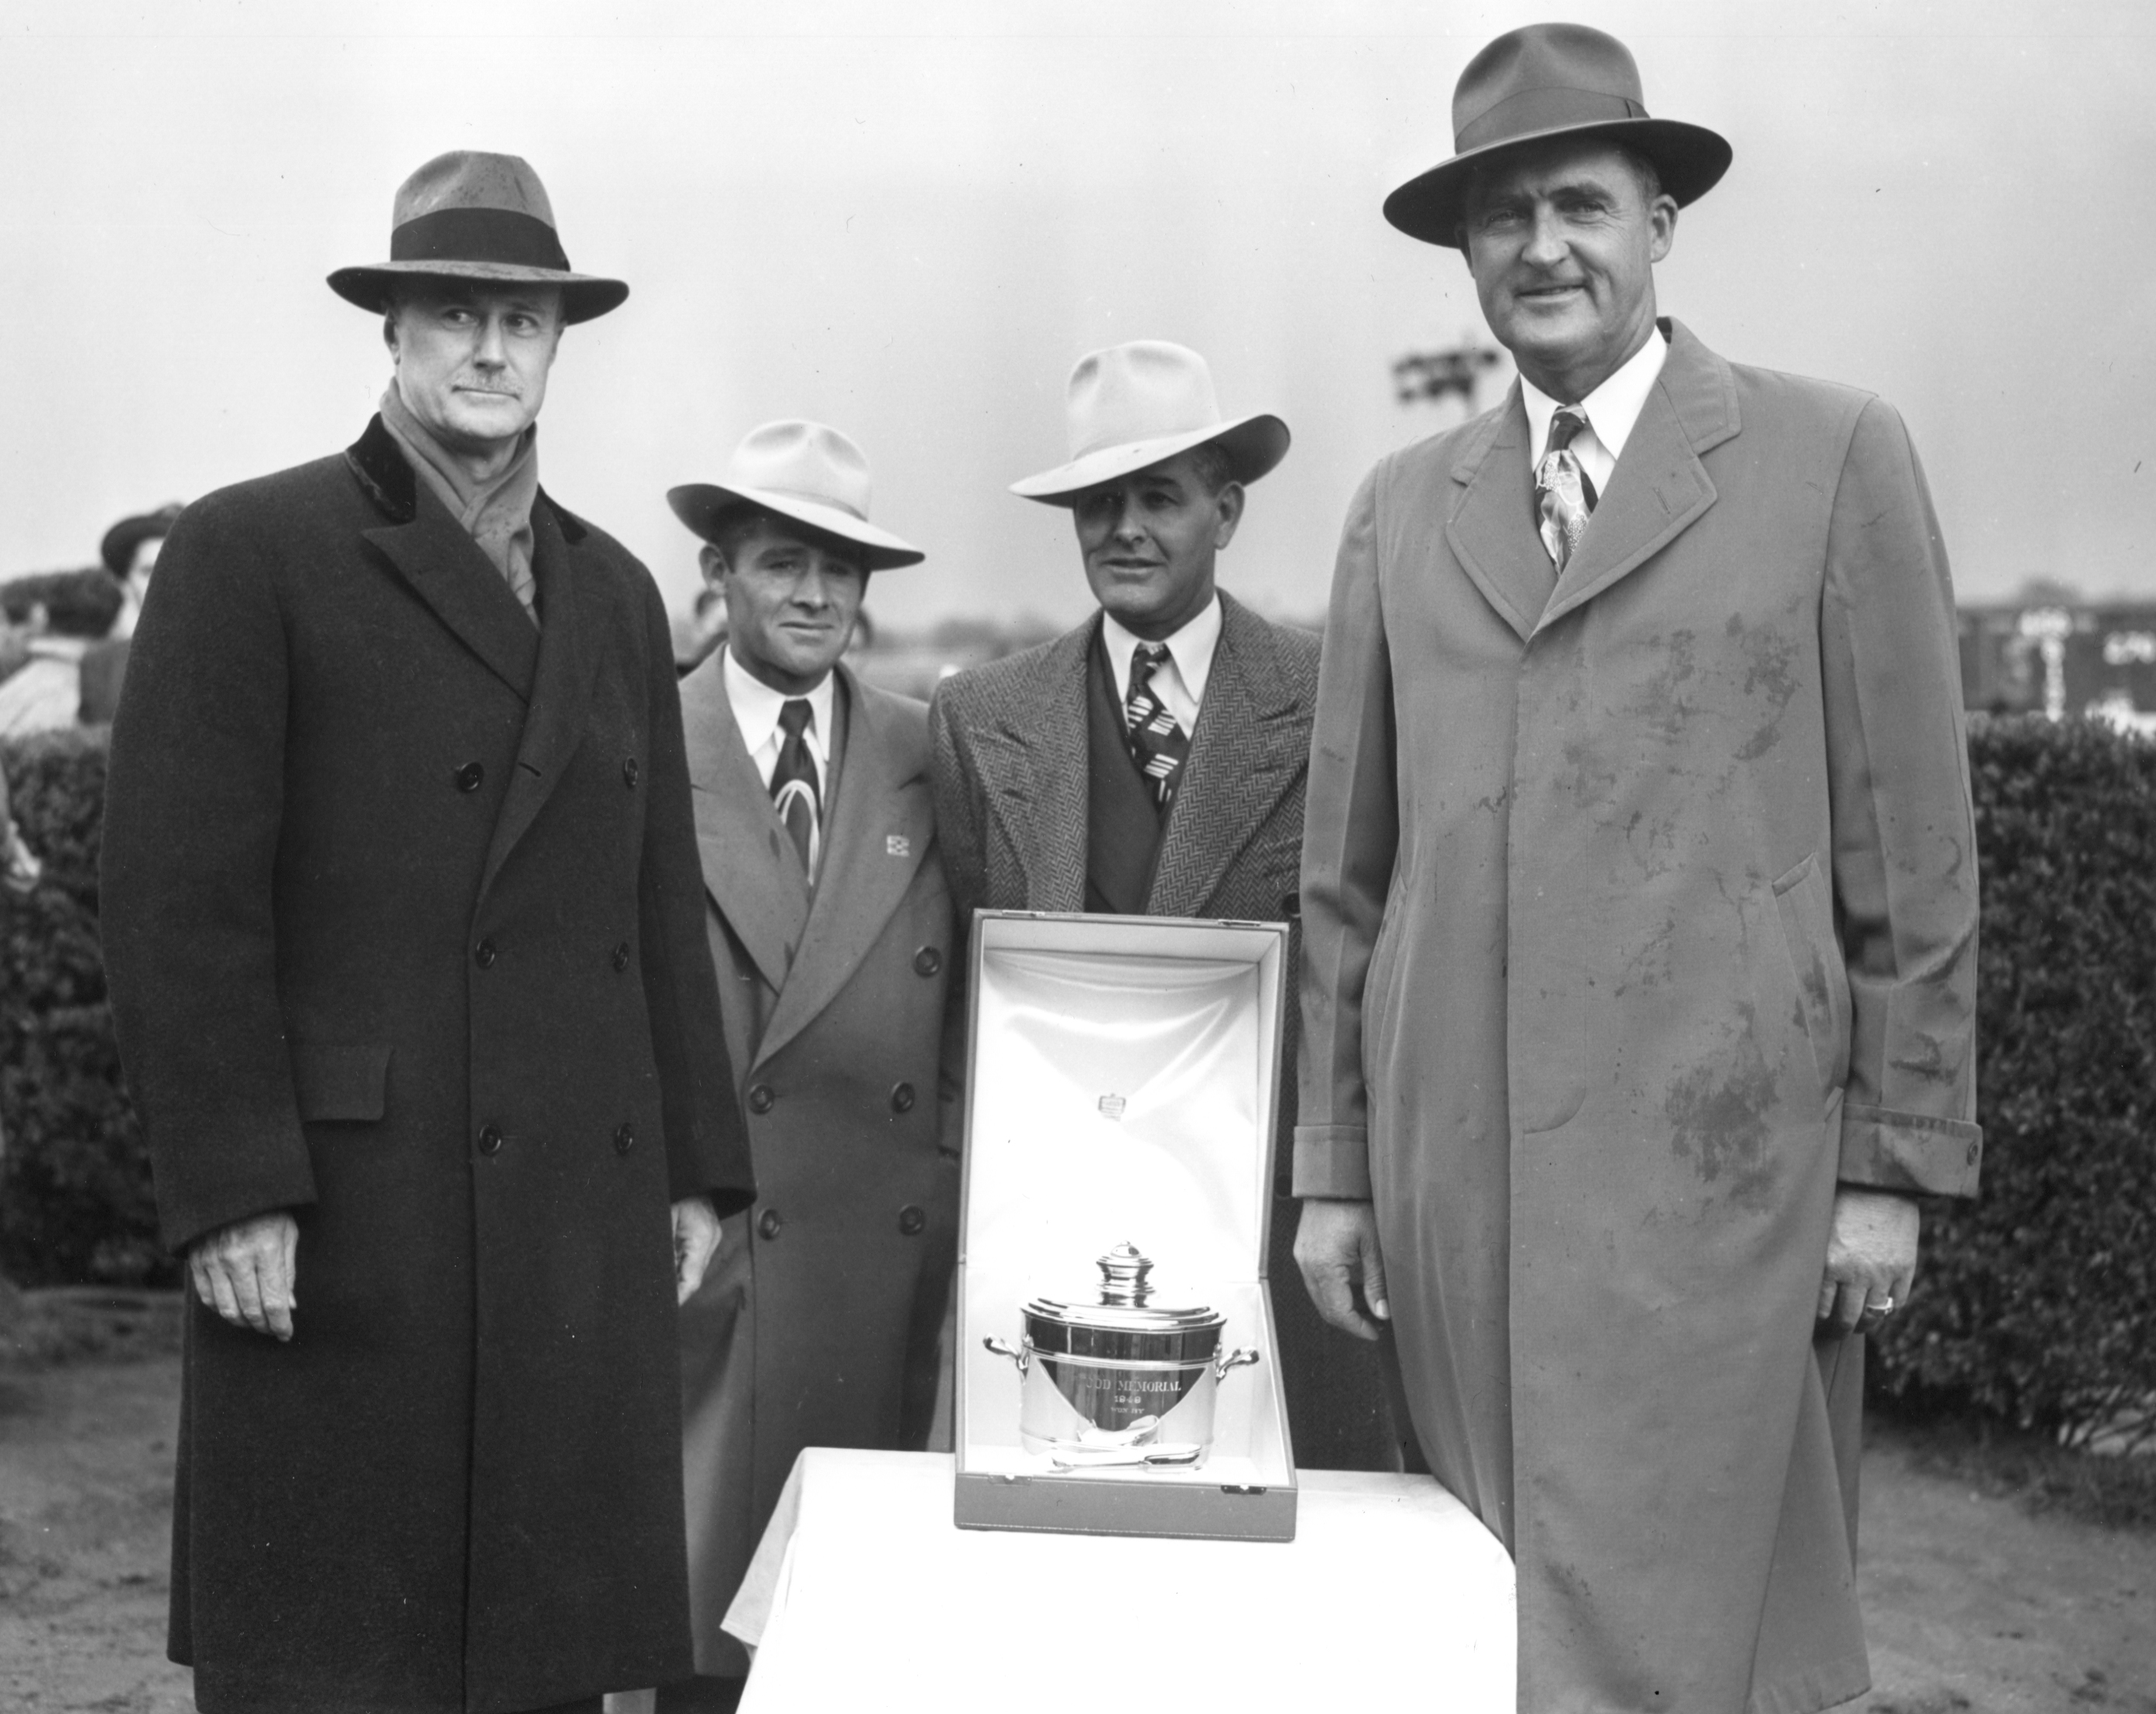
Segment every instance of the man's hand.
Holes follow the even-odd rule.
[[[247,1219],[221,1229],[197,1241],[187,1255],[189,1276],[198,1298],[228,1321],[287,1342],[293,1337],[297,1225],[290,1214],[277,1213]]]
[[[707,1197],[697,1196],[675,1202],[671,1210],[677,1285],[677,1304],[685,1303],[697,1291],[711,1261],[716,1259],[723,1236],[721,1224]]]
[[[1818,1302],[1818,1320],[1835,1337],[1875,1331],[1909,1296],[1917,1255],[1920,1218],[1917,1203],[1905,1195],[1845,1187],[1837,1188],[1825,1272]]]
[[[1367,1201],[1307,1198],[1303,1201],[1293,1252],[1312,1299],[1323,1320],[1367,1341],[1378,1338],[1377,1323],[1358,1312],[1352,1289],[1359,1281],[1373,1315],[1381,1322],[1390,1317],[1373,1203]]]

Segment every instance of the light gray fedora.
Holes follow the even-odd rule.
[[[724,483],[680,485],[668,490],[668,504],[685,526],[709,542],[718,516],[729,507],[746,503],[851,544],[860,549],[868,570],[893,569],[921,562],[926,553],[868,521],[872,485],[867,459],[857,444],[837,429],[814,421],[786,418],[752,429],[735,450]]]

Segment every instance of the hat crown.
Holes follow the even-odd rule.
[[[808,420],[787,419],[766,423],[751,431],[735,450],[725,486],[737,490],[761,490],[833,507],[865,522],[869,518],[872,487],[868,462],[860,447],[844,434],[827,425]]]
[[[1091,353],[1081,359],[1070,374],[1067,392],[1066,424],[1070,455],[1074,460],[1105,448],[1147,442],[1215,428],[1222,422],[1209,365],[1198,352],[1167,341],[1136,341]]]
[[[547,194],[536,172],[522,158],[509,155],[454,150],[434,157],[416,170],[398,189],[393,210],[393,226],[402,226],[426,215],[447,210],[481,209],[509,212],[536,218],[552,228],[556,224]]]
[[[1509,32],[1492,40],[1470,61],[1455,86],[1453,115],[1456,152],[1464,153],[1512,136],[1523,136],[1552,126],[1648,117],[1637,63],[1622,42],[1604,32],[1575,23],[1540,23]]]

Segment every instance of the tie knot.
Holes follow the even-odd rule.
[[[1578,406],[1563,406],[1553,414],[1548,434],[1548,450],[1557,451],[1567,448],[1576,436],[1589,427],[1585,413]]]
[[[778,718],[778,725],[789,739],[798,739],[813,721],[813,708],[805,698],[792,698],[783,702]]]
[[[1153,673],[1168,657],[1169,650],[1164,643],[1140,641],[1134,646],[1132,676],[1135,682],[1148,683]]]

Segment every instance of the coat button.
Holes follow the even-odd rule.
[[[747,1104],[752,1112],[760,1115],[767,1113],[775,1103],[775,1094],[768,1085],[760,1084],[752,1087],[748,1093]]]
[[[618,1127],[613,1135],[613,1142],[617,1155],[626,1156],[634,1148],[636,1139],[633,1125],[625,1122]]]
[[[915,1104],[916,1095],[913,1085],[902,1081],[893,1086],[890,1098],[891,1106],[895,1112],[902,1114],[911,1111]]]
[[[482,939],[475,950],[475,961],[482,968],[490,968],[497,960],[498,949],[490,938]]]
[[[766,1209],[760,1216],[757,1229],[760,1236],[767,1240],[775,1239],[783,1229],[783,1221],[776,1209]]]
[[[916,1205],[906,1205],[899,1212],[898,1228],[901,1234],[909,1237],[918,1236],[925,1229],[927,1221],[925,1211]]]
[[[482,764],[475,761],[468,763],[454,772],[453,779],[455,787],[459,792],[468,793],[476,790],[484,783],[485,772]]]
[[[941,952],[935,947],[922,947],[916,953],[913,961],[913,967],[918,976],[931,978],[941,971],[942,962]]]
[[[611,957],[612,967],[617,973],[627,970],[630,957],[629,945],[624,942],[617,945],[613,949]]]
[[[639,777],[639,767],[637,759],[632,757],[624,762],[622,772],[625,785],[633,790],[638,783]]]
[[[478,1137],[478,1150],[483,1156],[491,1156],[498,1153],[503,1146],[505,1139],[502,1131],[496,1126],[490,1124],[481,1129]]]

